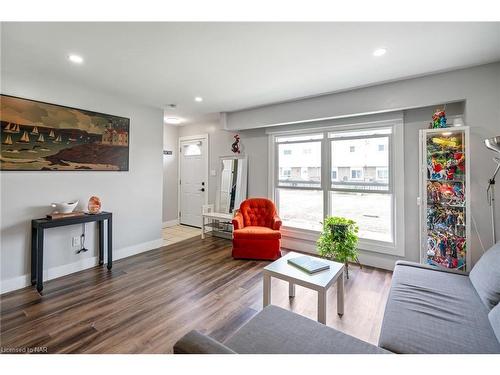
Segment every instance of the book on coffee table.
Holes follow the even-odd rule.
[[[288,263],[310,274],[316,273],[330,268],[329,264],[308,256],[302,256],[294,258],[288,259]]]

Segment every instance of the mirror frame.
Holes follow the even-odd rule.
[[[243,202],[247,197],[248,163],[248,157],[245,155],[229,155],[227,156],[220,156],[218,161],[216,179],[217,177],[216,191],[215,204],[215,208],[216,212],[220,212],[220,201],[221,179],[221,174],[224,160],[242,160],[241,169],[241,189],[240,193]],[[236,209],[232,211],[234,215]]]

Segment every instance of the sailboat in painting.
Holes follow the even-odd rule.
[[[34,127],[31,133],[33,135],[38,135],[39,133],[37,126],[34,126]]]
[[[13,144],[12,139],[10,134],[8,134],[2,143],[2,144],[7,145],[11,145]]]
[[[30,139],[27,131],[24,131],[23,135],[21,137],[18,142],[21,143],[29,143],[30,141]]]
[[[15,127],[11,127],[11,123],[8,123],[3,130],[3,132],[10,133],[14,132],[11,130]]]
[[[44,143],[45,141],[43,134],[40,134],[36,142],[39,143]]]
[[[55,138],[55,134],[53,130],[51,130],[49,134],[50,139],[51,138]]]
[[[20,131],[19,125],[15,124],[8,123],[4,129],[1,131],[8,133],[19,133]]]
[[[56,136],[58,137],[52,142],[54,143],[58,143],[62,142],[62,140],[61,135]]]

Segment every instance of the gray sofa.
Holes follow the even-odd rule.
[[[389,353],[385,350],[370,344],[302,316],[276,306],[270,305],[265,308],[254,317],[223,344],[216,341],[211,338],[196,331],[192,331],[180,339],[174,346],[174,354],[233,354],[237,353],[244,354],[322,354],[326,353],[337,354],[351,354],[355,353],[364,354],[372,353],[376,354]]]
[[[500,322],[496,322],[497,335],[493,329],[495,312],[490,313],[490,309],[485,305],[475,287],[473,275],[477,275],[475,266],[470,277],[466,274],[433,268],[420,264],[400,261],[396,265],[392,280],[391,288],[384,315],[379,342],[379,346],[395,353],[447,354],[470,353],[500,353]],[[494,310],[500,313],[500,304]],[[496,267],[500,270],[500,257]]]
[[[500,242],[482,256],[469,275],[449,270],[443,270],[416,263],[401,261],[396,263],[381,330],[379,345],[375,346],[304,317],[275,306],[266,307],[223,344],[197,331],[190,331],[174,345],[174,353],[253,354],[301,353],[312,354],[356,354],[417,353],[500,353]]]

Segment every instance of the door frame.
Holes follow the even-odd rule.
[[[179,149],[178,168],[177,184],[178,188],[178,221],[181,225],[181,196],[182,192],[181,185],[181,177],[182,149],[181,144],[185,141],[197,141],[195,140],[205,141],[206,146],[203,151],[203,156],[205,160],[204,174],[205,180],[204,205],[208,205],[209,181],[209,133],[204,134],[188,136],[182,136],[178,138],[178,151]],[[202,209],[202,207],[199,208]]]

